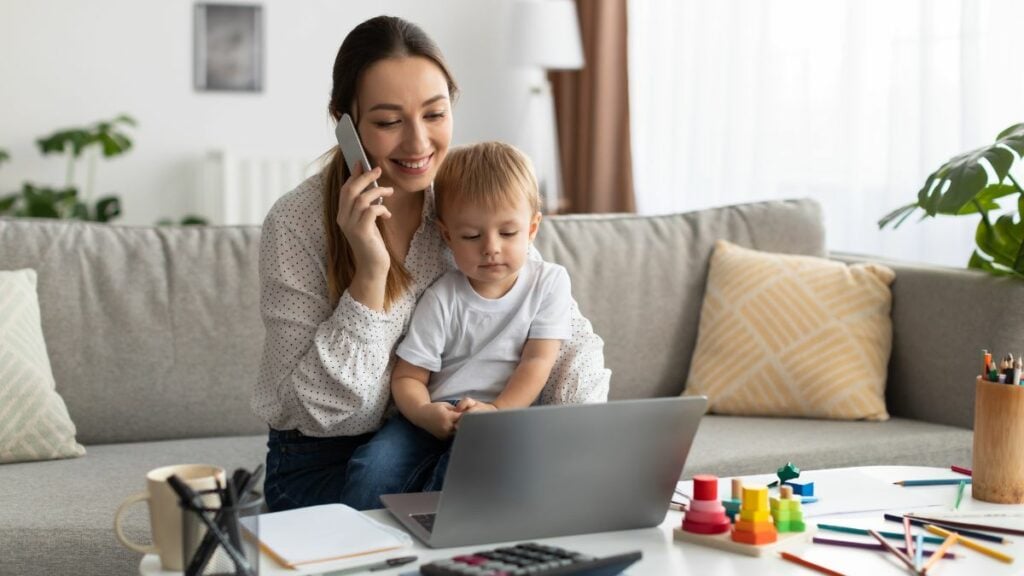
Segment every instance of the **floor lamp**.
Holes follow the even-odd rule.
[[[545,209],[549,213],[558,211],[561,197],[561,170],[556,117],[550,82],[547,78],[547,70],[580,70],[584,64],[575,0],[516,0],[512,5],[511,31],[508,56],[513,64],[534,69],[538,75],[530,90],[522,130],[517,142],[533,160]]]

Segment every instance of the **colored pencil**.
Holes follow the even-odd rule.
[[[965,529],[937,520],[930,520],[926,521],[918,519],[912,516],[905,516],[901,517],[893,514],[884,514],[884,519],[896,522],[901,522],[905,519],[909,520],[911,524],[922,527],[926,524],[933,524],[937,526],[958,532],[962,536],[967,536],[982,540],[988,541],[1001,544],[1010,544],[1012,541],[1003,537]]]
[[[956,465],[952,465],[951,468],[952,471],[969,476],[972,476],[972,470],[968,468],[962,467]]]
[[[964,528],[1011,535],[1024,536],[1024,530],[980,524],[962,522],[954,520],[942,518],[934,518],[913,514],[906,514],[911,518],[940,526],[955,529],[959,531]]]
[[[914,562],[915,569],[917,569],[920,573],[922,566],[922,562],[924,554],[923,545],[923,534],[916,534],[916,542]],[[931,553],[929,551],[929,556]]]
[[[856,528],[850,527],[818,523],[818,529],[822,530],[846,533],[860,535],[870,535],[867,529]],[[899,540],[904,540],[904,535],[901,533],[885,531],[879,531],[879,534],[887,538]],[[943,539],[931,536],[925,536],[926,542],[931,543],[938,544],[942,543]]]
[[[888,551],[897,557],[912,572],[916,573],[913,562],[906,554],[890,544],[889,544],[881,534],[874,530],[869,529],[868,533],[874,538]]]
[[[910,519],[904,517],[903,523],[905,542],[905,549],[908,556],[912,556],[914,551],[911,532],[911,524]]]
[[[962,481],[968,484],[971,484],[971,479],[967,479],[963,480],[959,479],[920,479],[916,480],[906,480],[894,482],[895,484],[907,487],[922,486],[958,485]]]
[[[961,539],[954,533],[950,533],[946,538],[942,545],[937,549],[935,554],[921,567],[921,572],[925,573],[942,557],[940,552],[944,552],[957,543]]]
[[[965,487],[968,481],[965,480],[961,480],[959,484],[953,507],[954,510],[958,510],[961,503]]]
[[[983,545],[979,543],[964,537],[959,537],[958,542],[971,549],[1001,561],[1008,563],[1012,563],[1015,559],[1013,557]],[[947,531],[932,524],[926,524],[925,529],[934,534],[947,537],[958,534],[955,532]]]
[[[783,551],[779,553],[783,559],[827,575],[834,576],[845,576],[844,574],[815,563],[811,562],[793,554]]]
[[[871,550],[884,551],[885,549],[881,544],[866,542],[851,541],[834,539],[815,536],[811,541],[816,544]],[[930,550],[925,550],[923,545],[919,547],[923,556],[931,556],[934,552]],[[959,557],[956,553],[946,552],[944,556],[950,559],[955,559]],[[916,535],[923,539],[923,534]],[[906,552],[904,547],[899,549]],[[917,553],[917,549],[915,549],[915,554]]]

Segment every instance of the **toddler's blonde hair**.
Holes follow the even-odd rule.
[[[444,215],[454,206],[470,204],[492,211],[516,205],[520,200],[526,200],[532,214],[540,211],[540,201],[537,182],[531,162],[527,156],[515,147],[505,143],[492,141],[463,146],[451,149],[435,177],[434,186],[436,211],[440,220],[444,222]]]

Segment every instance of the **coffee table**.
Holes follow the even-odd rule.
[[[750,557],[674,540],[671,530],[681,524],[682,512],[670,511],[661,525],[653,528],[542,539],[538,542],[601,556],[641,550],[644,558],[625,573],[630,575],[709,574],[728,576],[814,574],[806,569],[771,555],[761,558]],[[787,551],[847,574],[897,575],[910,573],[891,554],[807,543],[794,543]],[[1024,537],[1010,536],[1011,544],[990,546],[1017,558],[1012,564],[1006,564],[959,545],[953,548],[961,557],[955,560],[942,560],[929,573],[938,576],[962,574],[967,575],[985,574],[993,576],[1024,573]],[[997,505],[972,500],[968,485],[959,510],[960,514],[1004,514],[998,518],[964,518],[969,522],[994,523],[1024,529],[1024,505]],[[917,478],[962,477],[946,469],[902,466],[878,466],[839,469],[868,475],[887,482]],[[899,524],[883,521],[881,510],[809,517],[809,521],[901,531]],[[367,563],[369,557],[354,561],[326,563],[300,570],[285,569],[264,556],[259,573],[264,576],[316,574]],[[379,555],[372,560],[415,554],[424,562],[497,546],[501,544],[433,550],[417,541],[411,549]],[[915,506],[914,511],[948,512],[955,497],[957,486],[933,486],[904,489],[926,493],[936,506],[929,508]],[[140,565],[140,573],[147,576],[169,576],[175,573],[161,571],[156,555],[146,555]],[[870,537],[818,531],[818,537],[870,542]],[[376,520],[391,526],[401,528],[385,509],[365,512]],[[376,575],[418,574],[417,565],[372,572]],[[818,497],[822,502],[844,496],[822,493]],[[806,505],[805,514],[813,514],[813,505]],[[900,513],[912,510],[893,508],[889,512]]]

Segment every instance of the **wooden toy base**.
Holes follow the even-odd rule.
[[[746,555],[758,557],[778,550],[792,544],[810,541],[816,532],[816,525],[808,524],[804,532],[794,533],[790,532],[778,534],[778,538],[774,543],[759,545],[749,545],[734,541],[731,537],[731,531],[720,534],[706,535],[687,532],[678,527],[673,529],[674,540],[684,541]]]

